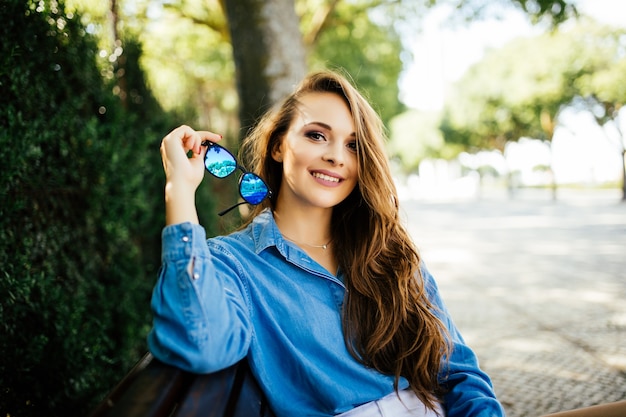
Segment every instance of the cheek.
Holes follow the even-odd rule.
[[[282,164],[283,176],[288,182],[293,182],[299,177],[303,175],[303,169],[306,165],[303,160],[299,153],[289,150],[283,154],[283,160]]]
[[[300,147],[299,149],[295,149],[291,148],[285,154],[285,161],[283,161],[292,167],[302,168],[301,167],[307,166],[310,161],[310,152],[307,152],[306,149],[301,149],[305,147]]]
[[[356,155],[352,154],[348,159],[349,163],[349,168],[352,173],[356,178],[358,176],[359,168],[359,164]]]
[[[355,175],[355,177],[351,185],[351,189],[350,192],[351,192],[356,188],[358,187],[358,179]]]

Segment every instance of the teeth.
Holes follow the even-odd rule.
[[[339,182],[339,179],[334,177],[329,176],[324,174],[318,173],[313,173],[313,176],[320,179],[327,181],[335,182]]]

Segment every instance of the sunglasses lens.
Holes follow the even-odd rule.
[[[269,192],[268,187],[260,177],[252,173],[245,173],[242,177],[240,183],[240,193],[243,199],[249,204],[256,205],[260,203],[265,199]]]
[[[216,145],[213,145],[208,147],[204,162],[206,168],[210,173],[219,178],[225,178],[237,169],[237,164],[233,155],[224,148]]]

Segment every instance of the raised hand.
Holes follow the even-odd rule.
[[[166,225],[187,222],[199,223],[195,205],[195,192],[203,178],[205,169],[203,164],[206,148],[201,145],[203,141],[218,142],[223,136],[207,131],[197,131],[188,126],[183,125],[170,132],[162,141],[160,150],[166,179],[165,193],[166,211]]]

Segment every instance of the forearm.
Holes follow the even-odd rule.
[[[195,189],[191,189],[186,184],[171,182],[167,182],[165,189],[165,201],[166,225],[171,225],[189,222],[193,224],[199,224],[198,216],[195,204]]]

